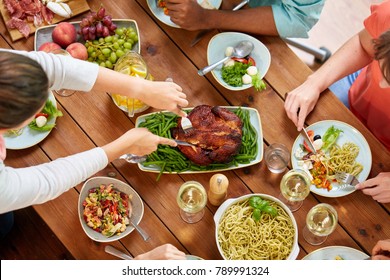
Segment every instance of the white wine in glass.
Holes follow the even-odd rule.
[[[335,229],[337,225],[338,221],[338,216],[337,212],[334,207],[328,204],[324,203],[320,203],[312,208],[308,213],[306,219],[306,225],[303,231],[303,236],[305,240],[309,243],[313,245],[319,245],[323,243],[327,238]]]
[[[310,192],[310,187],[311,183],[308,174],[304,170],[298,169],[292,169],[285,174],[282,179],[280,184],[280,188],[282,196],[281,199],[290,209],[293,212],[299,209],[303,205],[303,200],[307,197]]]
[[[183,184],[180,188],[177,195],[177,202],[180,208],[180,215],[182,219],[188,223],[195,223],[202,219],[207,201],[207,195],[206,191],[202,185],[198,182],[194,181],[188,181]]]

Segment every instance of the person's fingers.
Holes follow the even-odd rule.
[[[176,145],[177,147],[177,143],[174,140],[162,137],[160,137],[159,140],[159,144],[167,145],[175,147]]]
[[[378,178],[378,176],[373,178],[372,178],[365,181],[361,182],[357,185],[354,187],[357,189],[363,189],[371,187],[379,184],[381,179],[382,178]]]
[[[297,111],[298,118],[297,121],[297,130],[300,131],[301,131],[304,126],[305,119],[307,115],[307,108],[298,108]],[[299,114],[298,112],[299,110]]]

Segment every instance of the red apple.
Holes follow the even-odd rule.
[[[77,42],[70,44],[66,49],[66,50],[72,57],[83,60],[87,60],[88,58],[87,48],[82,44],[82,43]]]
[[[53,42],[46,42],[42,44],[38,49],[38,51],[51,52],[55,50],[61,49],[61,46]]]
[[[77,36],[77,32],[75,26],[67,22],[61,22],[53,29],[52,36],[53,41],[58,44],[62,47],[65,48],[72,43],[76,42]]]

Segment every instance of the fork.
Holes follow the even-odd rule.
[[[351,174],[343,172],[338,172],[334,174],[337,181],[343,183],[340,187],[341,190],[350,189],[355,189],[355,187],[359,182],[355,176]]]
[[[181,126],[185,134],[190,130],[193,128],[190,119],[186,117],[182,117],[181,120]],[[173,82],[173,79],[169,77],[164,81],[169,82]]]

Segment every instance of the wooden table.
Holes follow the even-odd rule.
[[[272,37],[258,37],[268,48],[272,57],[270,69],[265,77],[268,87],[263,93],[250,89],[240,92],[232,92],[221,87],[210,74],[203,77],[197,76],[197,70],[207,64],[206,53],[208,41],[217,31],[210,32],[193,48],[188,44],[197,33],[167,26],[153,16],[145,0],[127,1],[89,0],[90,9],[97,10],[101,2],[114,18],[128,18],[136,20],[139,26],[142,45],[141,52],[156,80],[163,80],[168,76],[182,86],[189,99],[190,107],[202,104],[247,106],[255,108],[260,112],[265,147],[274,142],[284,143],[290,149],[298,134],[294,125],[287,117],[283,107],[285,93],[300,85],[312,71],[280,39]],[[141,196],[145,205],[145,213],[140,225],[153,237],[146,243],[135,231],[113,245],[135,256],[164,243],[171,243],[186,252],[207,259],[222,259],[216,247],[213,215],[217,208],[208,204],[204,218],[197,224],[187,224],[181,220],[175,198],[178,188],[184,181],[193,180],[199,181],[207,188],[212,173],[185,175],[163,175],[157,183],[155,173],[141,172],[137,166],[117,159],[96,175],[106,176],[111,172],[116,173],[116,178],[128,182]],[[305,200],[302,208],[294,213],[299,229],[300,258],[321,247],[336,245],[349,246],[370,254],[372,248],[379,239],[390,239],[389,204],[380,204],[358,191],[350,195],[338,198],[327,198],[312,194]],[[106,144],[133,127],[136,118],[130,118],[115,106],[108,94],[101,92],[77,93],[70,97],[56,97],[64,116],[58,119],[57,126],[44,141],[33,147],[23,150],[9,150],[6,162],[8,166],[21,167],[35,165]],[[87,237],[80,226],[77,210],[79,190],[83,184],[79,184],[56,199],[33,207],[76,259],[114,259],[104,251],[105,244],[94,242]],[[357,128],[367,140],[371,148],[373,161],[370,178],[381,172],[390,170],[390,154],[384,147],[330,92],[323,93],[316,108],[307,120],[307,125],[322,120],[333,119],[343,121]],[[228,197],[236,197],[249,193],[262,193],[278,196],[281,176],[270,173],[263,162],[250,167],[224,172],[230,182]],[[327,202],[336,208],[339,216],[339,224],[334,233],[320,246],[311,246],[303,238],[301,233],[308,210],[320,202]],[[0,23],[0,47],[6,48],[33,50],[34,37],[12,43],[3,22]],[[81,16],[71,19],[80,20]]]

